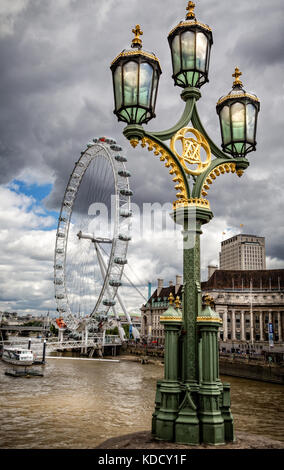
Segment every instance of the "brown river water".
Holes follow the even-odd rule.
[[[0,360],[0,403],[1,409],[0,448],[53,449],[89,449],[95,447],[106,439],[151,428],[151,418],[154,407],[156,380],[163,377],[163,366],[152,364],[141,365],[137,362],[125,361],[117,362],[102,362],[87,360],[71,359],[47,359],[47,364],[43,367],[44,377],[16,378],[4,375],[7,365]],[[282,385],[261,382],[225,376],[220,379],[231,384],[232,410],[234,417],[236,431],[252,433],[283,441],[284,448],[284,390]]]

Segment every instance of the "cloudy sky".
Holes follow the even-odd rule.
[[[111,136],[124,147],[128,158],[127,168],[132,172],[131,187],[134,192],[133,201],[140,205],[152,202],[169,203],[175,198],[171,180],[166,169],[152,154],[138,147],[134,151],[122,134],[124,123],[118,123],[113,113],[113,96],[110,63],[121,50],[130,46],[133,27],[139,22],[143,31],[143,47],[159,56],[162,69],[155,119],[148,124],[149,130],[161,130],[175,124],[184,109],[179,88],[173,86],[170,53],[167,38],[168,33],[185,16],[186,0],[44,0],[0,0],[0,47],[1,67],[0,156],[1,162],[0,187],[0,309],[22,313],[42,313],[55,310],[53,278],[53,256],[58,213],[70,172],[89,139],[103,135]],[[241,231],[266,237],[267,268],[284,268],[283,227],[283,125],[284,90],[283,71],[283,4],[282,0],[242,0],[198,0],[196,4],[196,17],[213,28],[213,43],[208,84],[201,88],[202,98],[198,103],[199,114],[214,141],[220,146],[219,124],[215,106],[219,97],[230,91],[236,65],[243,72],[242,81],[246,90],[257,94],[261,103],[258,126],[257,151],[249,155],[250,166],[241,179],[231,174],[216,179],[208,195],[215,218],[205,227],[202,237],[202,278],[206,279],[207,263],[217,263],[221,240]],[[167,284],[182,272],[182,255],[178,234],[169,231],[144,232],[142,237],[135,231],[129,250],[129,265],[127,273],[143,295],[147,297],[147,284],[150,280],[155,288],[158,276]],[[138,310],[143,300],[134,288],[124,288],[125,302],[129,309]]]

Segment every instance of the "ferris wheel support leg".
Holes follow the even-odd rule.
[[[94,243],[98,259],[102,277],[104,278],[106,275],[107,269],[99,246],[95,241]],[[124,340],[124,334],[125,336],[124,329],[122,332],[121,328],[123,327],[121,327],[117,329],[119,329],[119,333],[122,341]],[[112,309],[115,316],[118,321],[119,319],[115,308],[113,305]],[[109,294],[109,290],[107,287],[107,291]]]
[[[123,302],[118,292],[117,291],[116,295],[119,303],[130,325],[131,324],[132,324],[131,318],[127,311]],[[105,272],[106,268],[105,263],[102,257],[99,247],[96,248],[99,253],[99,257],[101,258],[101,261],[103,265],[103,274],[105,277],[106,270]]]
[[[102,349],[102,354],[104,354],[104,350],[105,340],[105,334],[106,332],[104,328],[103,334]]]
[[[58,330],[58,340],[59,342],[63,342],[63,330],[59,329]]]
[[[85,329],[85,354],[87,354],[87,350],[88,338],[88,325],[86,322]]]
[[[85,353],[84,352],[84,347],[83,346],[84,342],[84,338],[85,334],[83,330],[82,331],[81,346],[81,354]]]

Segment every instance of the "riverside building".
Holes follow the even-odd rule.
[[[253,235],[243,234],[239,234],[221,242],[221,251],[219,254],[219,265],[221,270],[266,270],[265,245],[265,238]]]
[[[223,321],[219,333],[219,345],[224,351],[253,349],[257,353],[272,346],[276,351],[284,348],[283,338],[284,304],[284,269],[276,270],[221,270],[216,269],[207,281],[201,283],[202,292],[203,296],[208,293],[214,300],[216,310]],[[176,284],[171,283],[165,287],[162,279],[158,279],[158,286],[147,302],[141,309],[141,335],[149,342],[164,344],[164,332],[159,320],[161,314],[167,309],[169,293],[182,298],[182,289],[181,276],[176,276]]]

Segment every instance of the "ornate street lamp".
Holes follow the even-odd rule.
[[[182,21],[169,33],[168,38],[172,56],[173,76],[175,84],[183,88],[188,87],[195,87],[200,88],[204,83],[208,82],[208,75],[210,55],[211,46],[213,43],[212,33],[209,26],[201,23],[196,20],[194,10],[195,4],[189,0],[187,10],[186,21]]]
[[[218,444],[234,440],[233,419],[230,410],[230,386],[221,382],[218,371],[217,333],[220,322],[212,307],[202,310],[202,301],[200,271],[200,239],[202,225],[208,223],[213,216],[207,196],[209,189],[216,177],[231,172],[240,177],[249,165],[246,155],[256,147],[255,137],[259,102],[256,96],[245,92],[239,79],[240,73],[236,68],[233,90],[217,102],[217,111],[220,117],[223,151],[216,145],[207,133],[197,112],[197,102],[201,96],[199,88],[208,81],[210,49],[213,42],[210,28],[196,20],[193,10],[196,5],[190,1],[187,7],[188,13],[185,21],[180,22],[170,33],[168,37],[172,55],[174,83],[183,89],[181,97],[185,104],[182,116],[174,126],[163,131],[149,132],[141,125],[156,115],[154,114],[159,77],[162,71],[155,55],[142,51],[139,24],[133,31],[135,35],[132,46],[136,51],[123,51],[112,63],[115,103],[115,113],[119,119],[128,123],[122,132],[134,148],[140,143],[160,159],[168,170],[175,185],[177,200],[173,202],[172,219],[183,227],[183,285],[182,318],[178,318],[179,308],[168,307],[167,318],[160,318],[166,325],[167,344],[165,350],[165,378],[157,383],[156,404],[152,422],[152,434],[158,439],[193,444],[199,443]],[[190,120],[193,127],[187,127]],[[170,139],[170,145],[165,144]]]
[[[248,93],[244,90],[240,77],[242,74],[236,66],[235,73],[231,76],[235,77],[232,90],[225,96],[219,99],[216,108],[220,119],[220,123],[222,138],[222,145],[223,151],[229,153],[234,157],[244,156],[248,153],[255,150],[256,146],[256,139],[257,117],[260,108],[260,104],[256,95]]]
[[[123,50],[114,60],[111,65],[113,77],[113,82],[115,102],[115,108],[114,112],[120,121],[124,121],[130,124],[141,124],[146,123],[155,116],[155,108],[158,85],[160,74],[162,73],[158,58],[152,53],[146,52],[142,50],[142,42],[140,37],[143,33],[140,28],[139,24],[132,31],[135,35],[131,45],[133,50]]]

